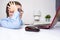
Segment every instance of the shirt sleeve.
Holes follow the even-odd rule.
[[[16,20],[15,19],[19,18],[20,14],[20,12],[16,11],[15,11],[13,15],[10,19]]]
[[[15,14],[11,17],[13,18],[10,18],[2,19],[1,24],[3,27],[12,28],[20,28],[22,23],[22,21],[19,16],[20,16],[20,13],[17,11],[13,13]]]

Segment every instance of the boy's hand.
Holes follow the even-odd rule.
[[[10,1],[12,2],[8,4],[11,6],[8,6],[9,11],[14,11],[14,12],[18,10],[18,8],[15,4],[15,2]]]

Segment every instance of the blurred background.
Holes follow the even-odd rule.
[[[42,12],[40,13],[41,15],[40,19],[41,23],[42,21],[46,22],[45,19],[45,15],[50,14],[51,15],[51,19],[50,23],[52,21],[56,13],[56,0],[13,0],[15,1],[19,1],[22,5],[24,7],[22,7],[24,11],[23,18],[22,19],[25,24],[32,24],[34,20],[33,14],[36,13],[38,13],[38,11]],[[0,19],[7,17],[6,16],[6,4],[11,0],[0,0]]]

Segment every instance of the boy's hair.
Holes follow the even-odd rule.
[[[6,13],[8,18],[9,17],[8,8],[9,5],[10,7],[9,3],[10,3],[12,2],[11,1],[7,4],[6,9]],[[13,2],[15,2],[16,5],[20,5],[22,7],[21,3],[17,2],[19,1],[12,1]],[[19,11],[24,11],[21,9],[19,9]]]

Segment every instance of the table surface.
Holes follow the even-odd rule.
[[[52,28],[54,29],[40,29],[40,32],[31,32],[25,31],[25,27],[28,25],[23,25],[21,29],[9,29],[1,27],[0,28],[0,40],[60,40],[60,29]]]
[[[34,25],[38,25],[47,24],[51,24],[51,22],[34,22],[33,26]]]

